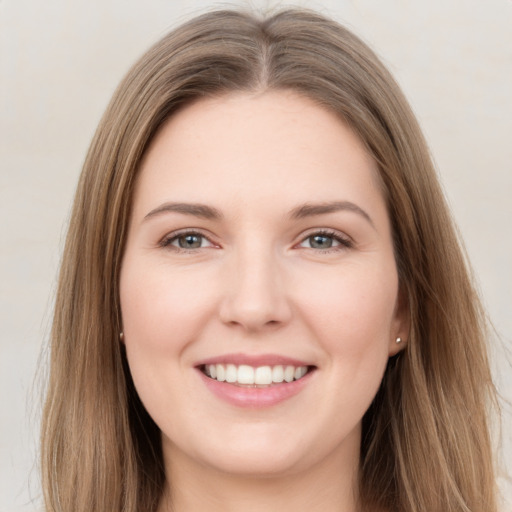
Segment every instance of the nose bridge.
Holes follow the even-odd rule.
[[[287,299],[281,267],[278,256],[270,243],[253,239],[239,245],[233,252],[226,269],[226,290],[221,310],[222,321],[228,323],[241,325],[249,330],[257,330],[265,326],[281,324],[288,320],[291,313],[290,306]]]

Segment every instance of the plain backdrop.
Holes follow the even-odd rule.
[[[261,9],[285,4],[269,1],[215,3],[207,1],[143,0],[0,0],[0,434],[0,512],[40,511],[37,449],[42,380],[34,377],[49,330],[56,276],[73,194],[89,141],[116,85],[132,63],[147,47],[171,28],[195,14],[213,6],[248,5]],[[503,398],[512,400],[512,365],[505,360],[512,341],[512,6],[511,0],[330,0],[294,2],[332,16],[348,25],[376,50],[403,87],[426,133],[447,195],[467,247],[484,300],[497,332],[492,342],[496,380]],[[512,470],[512,418],[509,405],[504,405],[501,463]],[[511,504],[511,483],[501,476],[500,485]]]

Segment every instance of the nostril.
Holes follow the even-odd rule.
[[[219,306],[219,316],[222,322],[233,327],[241,327],[251,331],[278,327],[288,322],[292,317],[292,309],[283,287],[278,284],[272,277],[262,274],[257,268],[261,263],[256,263],[250,272],[246,271],[229,286]]]

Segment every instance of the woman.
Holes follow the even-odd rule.
[[[343,27],[310,11],[287,10],[263,20],[248,14],[228,11],[210,13],[190,21],[161,40],[135,65],[117,90],[92,143],[79,184],[63,260],[52,334],[51,376],[43,423],[43,476],[47,510],[97,511],[237,510],[496,511],[495,484],[486,412],[494,393],[486,356],[484,315],[470,281],[467,268],[421,132],[400,90],[371,50]]]

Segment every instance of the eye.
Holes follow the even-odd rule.
[[[214,246],[204,235],[196,232],[183,232],[178,234],[170,234],[161,241],[160,245],[164,247],[170,247],[183,250],[191,250]]]
[[[325,232],[316,232],[311,234],[298,245],[302,247],[321,250],[338,249],[352,247],[352,242],[347,238],[342,237],[340,234],[333,232]]]

